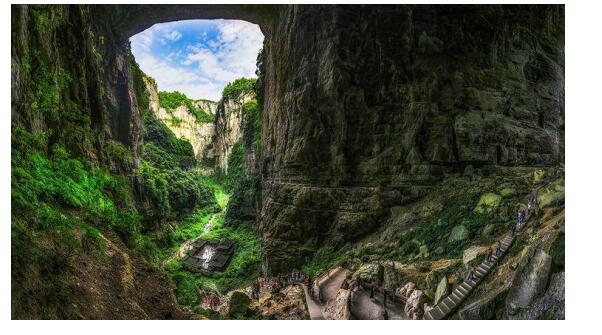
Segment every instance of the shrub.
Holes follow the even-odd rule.
[[[159,98],[160,106],[168,110],[172,110],[177,108],[183,105],[187,106],[188,110],[195,116],[197,122],[202,123],[210,123],[214,121],[214,116],[208,113],[202,109],[195,106],[193,100],[189,98],[184,94],[175,90],[174,92],[158,92]]]
[[[236,98],[243,93],[248,92],[253,92],[255,87],[256,79],[242,78],[238,78],[233,82],[229,83],[224,89],[222,93],[222,101]]]

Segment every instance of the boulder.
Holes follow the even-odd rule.
[[[475,213],[483,214],[488,213],[493,213],[499,206],[502,200],[502,196],[494,193],[484,193],[480,198],[478,202],[473,211]]]
[[[251,303],[251,299],[243,292],[239,291],[234,291],[231,296],[228,305],[228,315],[237,317],[242,316],[247,314],[249,310],[249,304]]]
[[[542,181],[545,175],[545,171],[541,169],[534,171],[532,175],[533,183],[538,183]]]
[[[462,260],[463,260],[464,265],[468,268],[478,265],[490,252],[490,248],[485,246],[472,246],[464,251]]]
[[[421,318],[423,314],[422,306],[424,302],[424,293],[420,290],[413,290],[412,292],[406,301],[404,308],[405,314],[411,319],[416,320]]]
[[[395,288],[399,286],[399,279],[394,265],[392,262],[388,262],[384,264],[383,286],[385,288],[387,288],[391,289]]]
[[[368,264],[364,264],[354,273],[353,277],[355,280],[360,279],[361,281],[362,287],[375,287],[379,286],[382,282],[384,274],[384,268],[382,264],[376,263],[370,263]]]
[[[534,249],[530,248],[523,256],[516,271],[517,271],[512,283],[506,302],[509,310],[515,310],[529,307],[532,301],[544,291],[546,287],[552,263],[552,257],[542,249],[538,248]]]
[[[513,197],[516,193],[516,190],[513,188],[507,187],[509,188],[504,188],[500,190],[500,195],[504,198],[509,198]]]
[[[449,294],[449,287],[448,282],[446,277],[443,277],[437,286],[436,292],[435,295],[434,302],[435,306],[437,304],[444,298]]]
[[[469,233],[467,229],[464,225],[458,225],[454,227],[453,228],[448,239],[448,242],[454,242],[461,241],[465,240],[469,238]]]
[[[565,194],[564,180],[562,179],[555,182],[539,192],[537,198],[537,204],[539,208],[544,208],[548,206],[564,202]]]
[[[557,319],[565,319],[565,272],[559,272],[551,275],[549,287],[544,294],[534,300],[529,307],[522,310],[517,315],[510,317],[513,319],[529,319],[527,320],[542,319],[548,320]]]
[[[395,293],[399,298],[403,300],[407,300],[413,292],[415,289],[415,284],[412,282],[408,282],[402,287],[397,289]]]

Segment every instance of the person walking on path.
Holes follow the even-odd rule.
[[[383,311],[383,320],[389,320],[389,317],[388,312],[385,308]]]
[[[350,291],[347,297],[347,307],[349,311],[351,311],[352,303],[352,291]]]
[[[472,268],[471,268],[468,273],[466,279],[466,281],[473,281],[474,277],[473,271]]]
[[[498,256],[501,252],[501,243],[498,241],[496,241],[495,255]]]

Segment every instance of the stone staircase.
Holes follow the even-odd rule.
[[[466,279],[451,292],[448,296],[443,299],[431,309],[424,313],[423,320],[440,320],[445,318],[451,314],[470,294],[474,289],[486,276],[493,268],[499,259],[503,257],[516,239],[510,231],[499,241],[501,243],[500,252],[496,255],[492,255],[492,260],[486,259],[478,266],[474,272],[473,279],[469,280]],[[517,234],[525,226],[532,216],[533,212],[527,212],[524,221],[523,225],[519,227]],[[538,192],[543,186],[542,184],[532,192],[537,197]]]
[[[443,319],[456,309],[470,294],[472,291],[492,269],[500,258],[504,256],[514,241],[514,238],[511,233],[507,233],[500,241],[500,252],[496,255],[492,255],[491,260],[486,259],[474,270],[473,280],[465,280],[452,291],[447,297],[442,300],[430,310],[424,314],[424,320],[438,320]]]

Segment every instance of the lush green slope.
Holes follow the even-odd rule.
[[[202,123],[210,123],[214,121],[214,117],[210,114],[202,109],[195,106],[193,100],[189,98],[184,94],[175,90],[174,92],[158,92],[159,98],[160,106],[164,108],[169,111],[174,109],[182,105],[186,105],[191,112],[195,115],[197,122]]]

